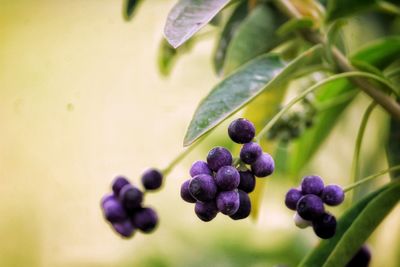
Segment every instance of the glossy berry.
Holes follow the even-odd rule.
[[[230,219],[231,218],[234,220],[238,220],[246,218],[250,215],[251,209],[251,202],[249,197],[247,193],[241,190],[238,190],[239,198],[239,209],[232,215],[230,215]]]
[[[113,229],[119,234],[123,237],[127,238],[131,237],[134,233],[134,227],[129,219],[128,219],[121,222],[117,222],[112,224]]]
[[[225,191],[229,191],[237,188],[240,182],[240,177],[239,173],[236,169],[235,167],[229,166],[222,166],[218,171],[215,177],[215,180],[217,185],[220,190]]]
[[[321,194],[321,198],[325,204],[332,206],[336,206],[340,204],[344,201],[344,197],[345,197],[343,189],[340,186],[336,185],[327,185],[323,190]]]
[[[251,164],[255,162],[257,159],[257,158],[261,156],[263,151],[260,145],[254,142],[250,142],[243,145],[240,152],[240,158],[243,162],[247,164]]]
[[[301,191],[297,189],[293,188],[286,193],[285,200],[285,204],[288,208],[292,210],[296,210],[298,201],[303,195]]]
[[[312,222],[304,219],[296,212],[293,217],[294,222],[296,226],[302,229],[306,228],[312,225]]]
[[[328,213],[324,213],[323,215],[313,220],[313,227],[315,234],[319,237],[323,239],[328,239],[334,236],[336,231],[336,224],[337,226],[336,218],[332,215]]]
[[[107,220],[112,223],[119,222],[123,221],[123,220],[127,219],[128,216],[126,212],[121,204],[115,197],[104,202],[102,205],[104,215]]]
[[[256,181],[255,177],[251,171],[249,170],[245,170],[247,171],[239,171],[240,178],[240,182],[238,186],[238,189],[240,189],[247,193],[254,191],[256,183]]]
[[[231,139],[235,142],[241,144],[247,143],[251,141],[254,137],[255,135],[255,128],[253,123],[243,118],[240,118],[235,120],[229,125],[228,129],[228,133]]]
[[[363,245],[357,252],[353,257],[346,265],[345,267],[368,267],[371,259],[371,253],[369,249],[366,245]]]
[[[199,160],[199,161],[194,162],[191,167],[190,172],[191,177],[193,177],[200,174],[205,174],[212,175],[212,171],[211,170],[206,162],[202,161]]]
[[[163,179],[163,175],[162,174],[159,170],[152,168],[147,170],[142,174],[141,182],[142,180],[143,187],[147,190],[155,190],[160,188],[162,184]]]
[[[231,191],[225,191],[221,192],[217,195],[216,202],[217,207],[220,212],[226,215],[232,215],[238,211],[240,202],[238,190],[233,190]]]
[[[215,201],[203,202],[198,201],[195,205],[195,212],[199,219],[206,222],[210,221],[215,218],[218,213],[218,211]]]
[[[131,212],[141,207],[141,204],[143,200],[143,193],[137,188],[129,184],[126,184],[120,191],[119,198],[120,202],[122,205],[126,210],[126,211]]]
[[[320,178],[322,177],[311,175],[313,176],[305,176],[302,181],[301,184],[301,189],[303,194],[310,194],[319,195],[322,191],[324,188],[324,184],[322,179]]]
[[[110,200],[112,200],[116,198],[114,194],[106,194],[101,200],[101,207],[103,207],[104,203]]]
[[[273,173],[275,166],[273,158],[267,153],[263,153],[260,157],[258,157],[256,161],[252,164],[251,165],[251,169],[255,176],[260,177],[265,177]]]
[[[123,176],[117,176],[112,183],[112,189],[116,197],[117,195],[118,197],[120,190],[126,185],[131,183]]]
[[[309,194],[300,198],[297,204],[297,210],[298,214],[304,219],[307,220],[312,220],[319,217],[320,216],[324,213],[324,205],[322,201],[318,196],[310,194]]]
[[[221,167],[226,166],[230,166],[232,163],[232,156],[230,152],[226,148],[220,147],[215,147],[208,153],[207,160],[208,165],[211,170],[217,172]]]
[[[153,209],[149,208],[143,208],[135,212],[132,218],[132,222],[134,226],[143,232],[146,233],[152,232],[156,227],[158,223],[158,217],[156,213]]]
[[[189,190],[189,186],[190,180],[186,180],[182,185],[180,191],[181,198],[185,201],[189,203],[195,203],[196,201],[196,199],[190,194]]]
[[[196,200],[201,201],[209,201],[215,198],[217,191],[217,186],[212,176],[204,174],[200,174],[191,179],[189,183],[189,191],[190,193]]]

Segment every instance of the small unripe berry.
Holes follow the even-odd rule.
[[[285,204],[288,208],[292,210],[296,210],[298,201],[303,195],[301,191],[297,189],[293,188],[286,193],[285,200]]]
[[[296,212],[293,217],[294,222],[296,226],[302,229],[306,228],[312,225],[312,222],[304,219]]]
[[[163,175],[162,174],[159,170],[152,168],[147,170],[143,173],[141,180],[143,185],[143,187],[147,190],[155,190],[160,188],[162,184],[163,179]]]
[[[324,184],[322,179],[320,178],[322,177],[311,175],[313,176],[305,176],[302,181],[301,184],[302,193],[305,194],[310,194],[319,195],[322,191],[324,188]]]
[[[217,195],[216,202],[218,210],[222,213],[226,215],[232,215],[238,211],[240,202],[238,190],[234,190],[232,191],[225,191],[221,192]]]
[[[238,220],[246,218],[250,215],[251,209],[251,202],[249,197],[247,193],[241,190],[238,190],[239,196],[239,209],[232,215],[230,215],[230,218],[234,220]]]
[[[196,199],[190,194],[189,190],[189,186],[190,180],[186,180],[182,185],[180,191],[181,198],[185,201],[189,203],[195,203],[196,201]]]
[[[208,165],[211,170],[217,172],[219,168],[223,167],[224,166],[230,166],[232,163],[232,156],[230,152],[226,148],[220,147],[215,147],[208,153],[207,160]]]
[[[228,133],[231,139],[235,142],[241,144],[247,143],[251,141],[254,137],[255,135],[255,128],[253,123],[243,118],[240,118],[235,120],[229,125],[228,129]]]
[[[222,166],[218,171],[215,177],[215,180],[217,185],[220,190],[225,191],[229,191],[237,188],[240,182],[240,177],[239,173],[236,169],[235,167],[229,166]]]
[[[322,201],[318,196],[310,194],[309,194],[300,198],[297,204],[297,211],[298,213],[303,219],[308,220],[312,220],[321,216],[324,212],[325,211],[323,202]]]
[[[126,219],[127,219],[128,216],[126,212],[120,202],[115,198],[108,200],[102,204],[103,212],[106,219],[111,223],[120,222]]]
[[[217,205],[216,207],[215,201],[203,202],[198,201],[195,205],[195,212],[199,219],[200,219],[205,222],[211,221],[211,220],[215,218],[218,212]]]
[[[134,227],[129,219],[128,219],[121,222],[117,222],[112,224],[113,229],[120,235],[125,238],[127,238],[131,237],[134,233],[135,228]]]
[[[212,171],[211,170],[206,162],[202,161],[199,160],[199,161],[194,162],[191,167],[190,172],[191,177],[193,177],[200,174],[205,174],[212,175]]]
[[[251,171],[249,170],[245,170],[247,171],[239,171],[240,178],[240,182],[238,188],[239,189],[240,189],[247,193],[254,191],[256,183],[256,181],[255,177]]]
[[[340,186],[336,185],[327,185],[323,190],[321,194],[321,198],[325,204],[332,206],[336,206],[340,204],[344,201],[344,197],[345,197],[343,189]]]
[[[324,213],[323,215],[313,220],[313,229],[316,235],[321,238],[324,239],[328,239],[334,236],[336,232],[336,224],[337,226],[336,218],[332,215],[328,213]]]
[[[122,176],[117,176],[112,183],[112,189],[116,197],[117,196],[118,196],[120,191],[125,185],[130,184],[126,177]]]
[[[254,142],[250,142],[243,145],[240,152],[240,158],[243,162],[247,164],[251,164],[255,162],[257,159],[257,158],[261,156],[263,151],[260,145]]]
[[[371,253],[369,249],[366,245],[363,245],[352,258],[346,265],[345,267],[368,267],[371,259]]]
[[[217,191],[217,186],[212,176],[204,174],[200,174],[191,179],[189,183],[189,191],[192,196],[197,200],[200,201],[205,201],[203,202],[209,201],[215,198]]]
[[[153,209],[149,208],[142,208],[134,213],[132,218],[132,222],[134,226],[143,232],[146,233],[152,232],[156,227],[158,223],[158,217],[156,213]]]
[[[252,164],[251,165],[251,169],[255,176],[260,177],[264,177],[268,176],[273,173],[275,166],[273,158],[267,153],[263,153],[260,157],[258,157],[256,161]]]
[[[120,191],[119,198],[120,202],[122,205],[129,213],[134,211],[136,209],[140,208],[143,198],[143,194],[139,189],[135,187],[130,184],[128,184],[123,187]]]

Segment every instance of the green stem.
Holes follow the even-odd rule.
[[[400,165],[396,165],[396,166],[383,170],[377,173],[366,177],[360,180],[359,181],[348,186],[343,188],[343,192],[347,192],[359,186],[364,183],[374,179],[382,175],[392,171],[400,170]]]

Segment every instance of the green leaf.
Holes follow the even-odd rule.
[[[387,157],[390,168],[391,167],[395,166],[400,164],[400,121],[397,120],[391,117],[390,122],[389,136],[386,148]],[[396,170],[398,171],[392,171],[390,174],[392,179],[399,178],[400,176],[400,170]]]
[[[353,14],[367,9],[373,6],[377,3],[377,0],[329,0],[328,3],[326,18],[327,21],[331,21],[338,18],[348,16]]]
[[[162,39],[160,43],[160,47],[158,53],[158,67],[160,72],[163,76],[167,76],[171,73],[172,69],[175,64],[177,60],[181,55],[190,51],[193,46],[194,39],[190,40],[181,46],[179,48],[175,49],[164,39]]]
[[[124,1],[123,10],[123,16],[126,21],[129,21],[134,15],[135,11],[140,3],[143,2],[140,0],[126,0]]]
[[[310,18],[304,17],[299,19],[295,18],[291,19],[280,26],[277,30],[277,34],[280,36],[284,36],[292,33],[299,30],[312,28],[314,24],[313,20]]]
[[[227,49],[233,36],[236,32],[239,26],[248,14],[248,3],[244,1],[238,5],[226,23],[222,32],[219,38],[216,49],[213,55],[213,61],[215,70],[218,75],[222,74],[223,66],[225,60],[226,54]]]
[[[240,66],[259,55],[267,52],[282,42],[284,39],[276,34],[276,31],[282,23],[283,20],[277,11],[266,5],[260,5],[252,11],[240,25],[228,46],[223,71],[225,75],[229,74]]]
[[[175,49],[186,41],[204,26],[228,4],[231,0],[180,0],[173,8],[168,15],[167,21],[164,29],[164,33],[167,40]]]
[[[320,56],[321,46],[315,46],[305,52],[290,63],[283,62],[277,54],[266,54],[257,58],[245,65],[214,87],[206,98],[202,100],[197,109],[187,130],[184,140],[184,145],[188,146],[203,135],[219,124],[264,91],[269,90],[284,83],[288,82],[297,69],[313,61],[320,60]]]

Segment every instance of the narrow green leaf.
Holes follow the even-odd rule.
[[[386,148],[387,157],[389,165],[390,166],[394,166],[400,164],[400,121],[393,119],[395,118],[390,118],[390,123],[389,136]],[[390,174],[392,179],[399,178],[400,176],[400,170],[396,171],[392,171]]]
[[[310,18],[304,17],[299,19],[295,18],[291,19],[280,26],[277,30],[277,34],[280,36],[284,36],[292,33],[299,30],[312,28],[314,24],[313,20]]]
[[[142,1],[143,0],[126,0],[124,1],[123,10],[123,16],[126,21],[129,21],[133,17],[136,10],[138,6]]]
[[[338,18],[348,16],[353,14],[367,9],[371,7],[375,4],[376,4],[378,0],[329,0],[328,3],[326,19],[327,21],[331,21]]]
[[[305,52],[290,63],[283,62],[277,54],[266,54],[259,57],[248,63],[214,87],[206,98],[201,101],[194,115],[186,133],[184,140],[184,146],[189,145],[223,121],[264,91],[288,82],[297,69],[311,62],[320,60],[320,56],[321,46],[315,46]]]
[[[164,33],[167,40],[175,49],[186,41],[204,26],[228,4],[231,0],[180,0],[173,8],[168,15],[167,21],[164,29]]]
[[[269,51],[283,41],[283,37],[277,35],[276,31],[283,22],[283,20],[279,13],[271,7],[266,5],[260,5],[252,11],[240,25],[228,46],[223,71],[225,75],[229,74],[240,66],[252,59],[260,55]]]
[[[160,72],[163,76],[167,76],[171,73],[172,69],[176,62],[179,57],[183,54],[191,50],[191,49],[193,45],[194,39],[190,40],[181,46],[176,49],[171,46],[165,39],[161,39],[160,45],[158,53],[158,67]]]

